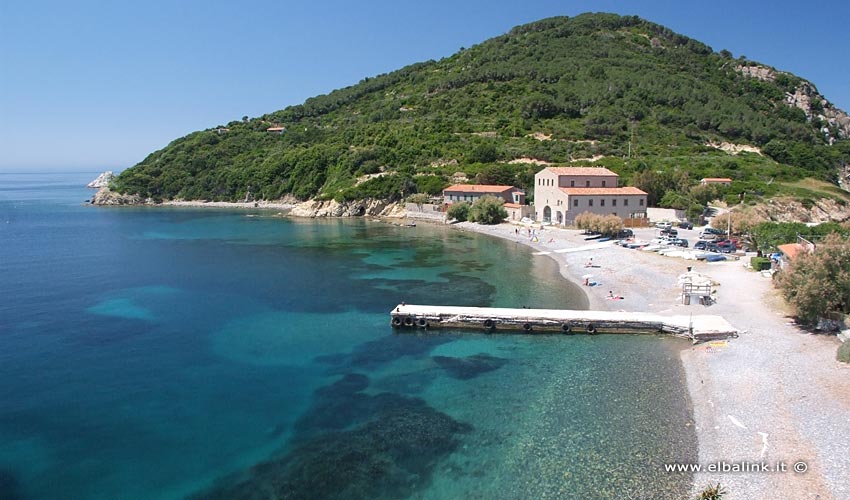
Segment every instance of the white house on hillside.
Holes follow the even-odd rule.
[[[646,217],[647,193],[635,187],[619,187],[617,174],[603,167],[547,167],[535,175],[534,198],[536,220],[561,225],[572,224],[576,216],[586,211],[602,215],[613,214],[625,219]]]

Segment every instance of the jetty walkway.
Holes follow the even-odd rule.
[[[589,334],[604,333],[662,333],[690,339],[697,342],[738,336],[738,331],[722,317],[714,315],[662,315],[651,313],[603,311],[498,308],[400,304],[391,311],[391,326],[400,329],[417,330],[449,328],[454,329],[474,329],[486,332],[558,332],[566,334],[583,333]]]

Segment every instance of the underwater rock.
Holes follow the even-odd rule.
[[[18,480],[14,474],[7,470],[0,469],[0,499],[5,500],[18,500],[24,498],[20,492]]]
[[[497,369],[504,365],[507,361],[506,359],[492,356],[485,353],[481,353],[463,358],[444,356],[435,356],[431,358],[452,377],[457,379],[466,380],[474,378],[483,373],[489,372]]]
[[[458,435],[472,429],[469,425],[459,422],[427,405],[422,399],[405,397],[387,393],[371,396],[355,393],[360,398],[380,400],[380,404],[373,404],[371,417],[368,421],[349,430],[328,433],[302,441],[283,457],[267,461],[254,467],[233,484],[220,486],[194,498],[215,499],[384,499],[405,498],[427,484],[439,460],[456,450],[459,444]]]

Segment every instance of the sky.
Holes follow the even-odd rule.
[[[338,0],[285,1],[156,0],[136,1],[0,0],[0,171],[121,170],[133,165],[180,136],[249,116],[258,116],[417,62],[441,58],[509,31],[512,27],[548,17],[594,12],[636,15],[708,44],[717,52],[722,49],[803,77],[815,84],[825,98],[844,110],[850,110],[850,1],[829,0],[808,4],[786,0],[718,0],[707,2],[684,0],[576,1],[518,0],[378,0],[357,2]]]

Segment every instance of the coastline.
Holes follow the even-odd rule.
[[[850,366],[838,362],[834,356],[839,342],[834,336],[814,335],[797,328],[784,313],[782,302],[772,286],[771,279],[745,269],[740,261],[711,263],[684,260],[585,240],[579,231],[550,228],[539,230],[537,243],[522,234],[526,227],[504,223],[493,227],[461,222],[452,228],[485,234],[526,245],[534,258],[545,256],[556,260],[562,277],[582,289],[590,309],[617,311],[642,311],[663,314],[707,313],[721,315],[742,332],[739,338],[725,342],[697,345],[682,349],[680,358],[693,411],[693,423],[698,443],[698,466],[747,463],[752,467],[745,472],[694,472],[692,498],[709,485],[720,483],[727,491],[724,499],[794,498],[841,499],[850,497],[850,414]],[[689,266],[719,283],[717,302],[708,307],[681,304],[678,278]],[[196,202],[168,202],[157,206],[218,208],[291,209],[292,204]],[[761,465],[787,467],[787,471],[769,472],[752,469]],[[650,228],[635,230],[638,237],[650,240],[655,230]],[[695,242],[697,230],[680,230],[681,236]],[[584,275],[590,275],[597,286],[582,286]],[[793,472],[793,465],[805,462],[805,472]],[[606,300],[609,290],[624,300]],[[404,217],[385,215],[372,220]],[[584,267],[592,256],[594,267]],[[290,215],[310,218],[315,216],[294,213]]]
[[[522,243],[532,252],[532,258],[546,256],[555,259],[564,278],[583,289],[591,309],[653,312],[663,314],[711,313],[721,315],[742,332],[739,338],[724,342],[694,345],[682,350],[680,356],[691,402],[698,445],[699,465],[745,463],[753,465],[747,472],[694,472],[692,497],[708,486],[719,483],[728,491],[725,499],[738,500],[768,498],[816,498],[820,500],[850,498],[850,418],[850,392],[846,388],[850,380],[850,366],[837,362],[835,354],[839,341],[833,336],[811,334],[796,327],[784,313],[782,300],[772,286],[771,279],[746,269],[739,260],[714,263],[691,261],[584,240],[579,231],[548,228],[538,232],[538,243],[529,240],[524,227],[504,223],[493,227],[461,222],[454,227]],[[678,278],[689,266],[719,283],[716,303],[710,306],[681,304]],[[761,464],[788,468],[784,471],[768,472],[753,469]],[[597,286],[582,286],[584,275],[591,275]],[[651,237],[653,228],[635,230],[638,236]],[[794,465],[805,462],[806,472],[794,472]],[[606,300],[609,290],[624,300]],[[594,267],[584,267],[592,256]],[[695,235],[686,234],[694,242]]]

